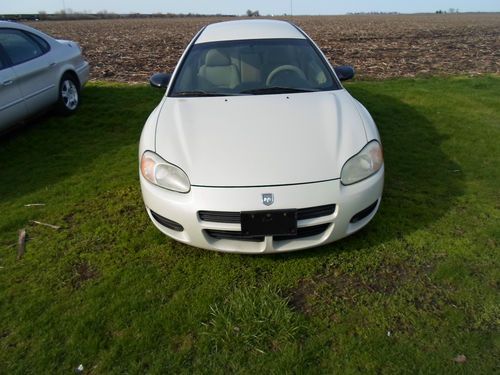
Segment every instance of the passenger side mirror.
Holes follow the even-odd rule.
[[[153,75],[152,75],[149,80],[151,86],[157,88],[167,88],[171,78],[171,74],[167,73],[157,73]]]
[[[355,69],[351,66],[338,66],[334,68],[336,74],[340,81],[343,81],[348,80],[353,78],[355,74]]]

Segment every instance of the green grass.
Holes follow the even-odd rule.
[[[379,127],[384,144],[386,163],[386,184],[381,209],[371,224],[359,233],[334,244],[297,253],[268,256],[238,256],[204,251],[171,241],[152,226],[144,210],[138,183],[137,144],[142,126],[161,94],[147,87],[93,83],[83,93],[84,103],[78,115],[65,119],[50,116],[0,139],[0,374],[25,373],[69,374],[81,363],[87,373],[287,373],[492,373],[497,370],[500,353],[499,244],[500,77],[491,76],[478,78],[440,78],[348,83],[347,88],[369,108]],[[17,231],[26,227],[29,239],[25,256],[16,261]],[[32,219],[61,226],[60,231],[31,223]],[[459,354],[467,355],[467,363],[459,364],[452,360]],[[45,203],[40,207],[24,207],[30,203]]]

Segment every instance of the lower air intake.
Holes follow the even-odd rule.
[[[184,229],[182,225],[174,221],[164,217],[152,211],[150,211],[152,216],[154,219],[156,221],[163,226],[173,230],[175,231],[182,232]]]
[[[356,223],[360,221],[370,215],[376,207],[378,202],[379,201],[375,201],[375,202],[366,208],[356,214],[351,218],[350,223]]]

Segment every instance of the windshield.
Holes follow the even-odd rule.
[[[174,96],[214,96],[237,95],[256,95],[286,93],[333,90],[339,88],[324,60],[308,40],[302,39],[262,39],[204,43],[193,45],[181,66],[169,95]]]

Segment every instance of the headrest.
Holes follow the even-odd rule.
[[[224,66],[231,65],[231,62],[227,55],[226,55],[222,53],[217,49],[212,49],[207,52],[205,59],[205,65],[210,66]]]

